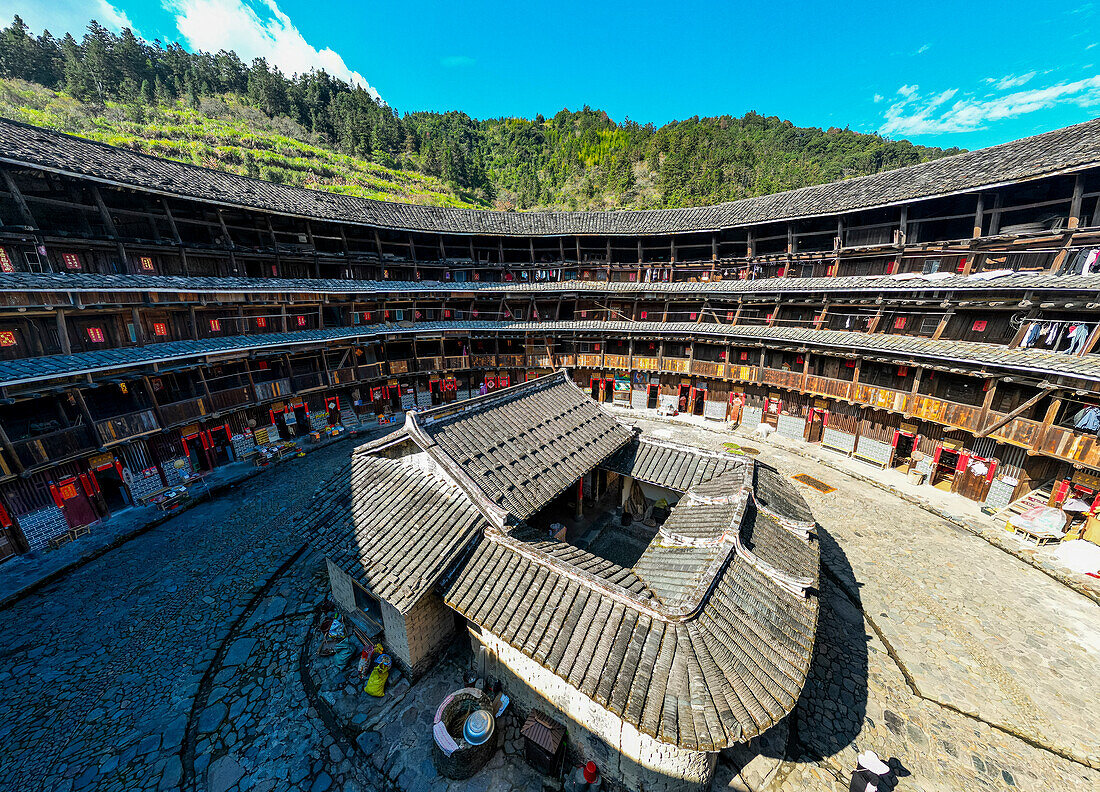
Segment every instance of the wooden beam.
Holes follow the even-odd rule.
[[[1003,416],[991,425],[983,428],[974,435],[978,438],[983,438],[1005,425],[1020,415],[1043,398],[1058,390],[1056,386],[1045,385],[1041,391],[1020,405],[1012,411]]]
[[[38,226],[21,192],[6,168],[0,171],[6,186],[16,203],[17,208],[21,217],[23,224],[37,230]]]

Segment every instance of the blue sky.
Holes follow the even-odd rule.
[[[659,123],[695,116],[739,115],[752,110],[807,126],[841,126],[931,145],[978,148],[1100,116],[1100,2],[1066,6],[1015,0],[911,3],[890,11],[882,2],[675,3],[559,0],[553,3],[419,0],[415,3],[323,0],[0,0],[0,14],[7,18],[18,12],[34,30],[81,31],[91,17],[114,29],[128,24],[144,37],[179,42],[189,49],[234,49],[247,60],[261,55],[290,73],[317,67],[368,86],[400,111],[460,109],[475,117],[551,115],[562,108],[599,107],[614,118]]]

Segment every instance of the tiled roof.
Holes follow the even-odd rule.
[[[811,589],[818,581],[819,550],[815,538],[799,535],[751,503],[752,462],[745,459],[705,483],[706,497],[689,489],[633,570],[654,597],[648,601],[612,581],[611,569],[595,577],[508,535],[490,531],[445,588],[445,601],[465,617],[527,655],[599,705],[659,741],[694,750],[713,751],[751,739],[785,717],[795,705],[805,681],[813,651],[818,603]]]
[[[684,492],[725,472],[741,465],[741,461],[733,456],[716,452],[710,453],[669,443],[644,439],[636,439],[604,463],[601,467],[651,484],[680,492]]]
[[[3,161],[52,170],[109,183],[212,203],[259,209],[275,213],[364,224],[372,227],[465,234],[538,235],[642,235],[714,230],[753,223],[838,213],[972,190],[1095,166],[1100,158],[1100,119],[988,148],[868,176],[707,207],[660,210],[573,212],[504,212],[420,206],[384,202],[266,182],[157,158],[5,119],[0,122],[0,149]]]
[[[1049,376],[1066,376],[1100,382],[1100,355],[1079,357],[1036,349],[1011,349],[1001,345],[885,334],[756,325],[732,325],[684,322],[565,321],[517,322],[444,321],[404,325],[384,325],[237,336],[190,341],[178,341],[107,350],[0,361],[0,386],[11,385],[156,364],[183,365],[190,361],[197,363],[205,356],[283,350],[298,347],[317,347],[331,342],[364,341],[374,338],[422,337],[449,332],[561,337],[606,334],[622,337],[689,339],[757,345],[786,345],[848,355],[877,355],[933,366],[957,366]]]
[[[487,499],[522,521],[543,507],[630,440],[631,433],[575,386],[564,374],[560,372],[452,406],[419,413],[415,419],[423,434],[436,445],[428,450],[433,457],[444,455],[463,470]]]
[[[580,280],[553,282],[495,282],[383,281],[331,279],[298,279],[77,273],[18,273],[0,273],[0,292],[107,292],[244,293],[277,294],[290,292],[311,294],[428,296],[438,298],[456,294],[483,294],[525,297],[542,295],[573,294],[687,296],[707,297],[776,294],[840,292],[909,294],[959,291],[1018,292],[1046,290],[1100,292],[1100,274],[1062,276],[1043,273],[1017,273],[991,279],[953,274],[946,277],[902,280],[889,276],[850,276],[830,278],[776,278],[698,282],[647,283]]]
[[[319,491],[312,506],[312,518],[306,527],[311,544],[369,591],[406,613],[441,577],[486,524],[479,510],[456,488],[398,461],[356,452],[349,467]]]

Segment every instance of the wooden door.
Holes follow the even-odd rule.
[[[89,499],[78,480],[74,478],[59,485],[59,490],[66,519],[71,528],[76,528],[94,523],[99,519]]]

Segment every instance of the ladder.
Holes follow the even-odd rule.
[[[1045,482],[1039,486],[995,513],[992,519],[1007,521],[1036,506],[1045,506],[1053,493],[1054,479]]]

